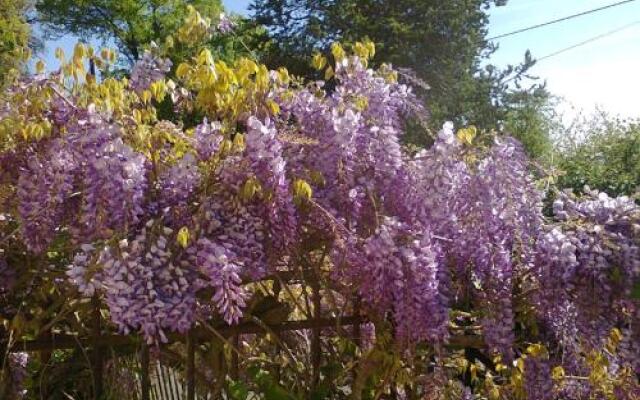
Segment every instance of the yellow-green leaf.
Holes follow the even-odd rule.
[[[321,70],[326,66],[327,62],[326,58],[321,54],[319,53],[315,53],[312,59],[312,66],[317,70]]]
[[[178,244],[184,248],[188,246],[190,238],[190,233],[187,227],[182,227],[179,231],[177,235],[177,240]]]

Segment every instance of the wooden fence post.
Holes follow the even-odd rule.
[[[150,400],[150,375],[149,366],[150,362],[149,357],[149,347],[145,342],[142,346],[141,355],[141,394],[142,400]]]
[[[312,282],[312,291],[313,313],[314,324],[312,332],[311,355],[313,371],[312,384],[312,393],[317,388],[320,378],[321,354],[321,326],[320,322],[321,314],[321,300],[319,282],[319,277],[315,277]]]
[[[187,334],[187,400],[195,400],[195,339],[191,329]]]
[[[233,349],[231,349],[231,362],[230,375],[232,380],[237,381],[239,378],[239,357],[237,352]],[[240,342],[239,338],[239,334],[234,334],[231,341],[233,346],[238,350]]]
[[[92,363],[94,386],[94,399],[99,400],[103,397],[103,374],[104,370],[103,366],[104,360],[102,353],[103,348],[100,344],[101,332],[101,324],[100,301],[97,295],[94,295],[92,299],[93,311],[92,331],[93,345],[93,358]]]
[[[357,347],[356,352],[354,352],[354,362],[357,358],[357,351],[360,350],[362,355],[361,325],[360,322],[356,322],[353,326],[354,343]],[[354,297],[353,309],[353,313],[354,317],[359,318],[360,316],[361,301],[360,297],[357,293]],[[357,377],[358,368],[353,368],[352,375],[352,379],[356,383]]]

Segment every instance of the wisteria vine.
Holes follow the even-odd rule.
[[[242,320],[252,292],[246,285],[293,266],[307,254],[325,253],[319,269],[342,295],[360,297],[366,316],[379,328],[389,327],[395,340],[409,345],[428,343],[442,352],[449,340],[455,311],[475,315],[489,353],[502,365],[520,365],[528,399],[576,398],[590,391],[592,381],[551,380],[553,365],[558,376],[586,376],[595,368],[592,355],[616,337],[616,350],[607,356],[613,374],[640,373],[640,306],[634,290],[640,278],[640,207],[631,199],[588,193],[580,199],[569,193],[557,193],[551,218],[543,213],[544,192],[539,189],[520,143],[507,137],[480,136],[471,128],[456,131],[451,123],[444,124],[432,147],[412,155],[401,146],[406,121],[421,106],[409,87],[398,82],[390,66],[372,70],[366,64],[374,49],[363,44],[352,56],[333,46],[332,90],[324,90],[324,82],[294,85],[284,70],[270,71],[244,58],[231,66],[210,59],[205,52],[175,70],[176,81],[169,80],[172,63],[148,51],[134,67],[128,84],[110,78],[88,90],[101,95],[69,93],[55,76],[20,84],[37,102],[15,91],[1,116],[3,124],[17,124],[22,135],[4,135],[0,160],[3,171],[2,189],[16,195],[7,199],[0,214],[20,227],[8,240],[2,239],[0,299],[8,297],[21,270],[13,266],[16,250],[5,246],[12,244],[37,257],[53,250],[68,255],[67,294],[101,298],[115,326],[123,333],[140,333],[151,343],[163,342],[171,332],[185,333],[199,321],[219,317],[230,325]],[[207,116],[188,129],[179,119],[179,106],[174,121],[159,121],[149,104],[166,96]],[[543,356],[526,354],[522,343],[536,340],[547,346]],[[232,29],[227,19],[217,29]],[[103,93],[118,92],[106,101]]]

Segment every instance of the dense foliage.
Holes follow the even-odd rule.
[[[578,191],[582,191],[585,186],[605,192],[612,196],[621,195],[631,195],[640,191],[640,127],[637,121],[626,121],[601,113],[586,118],[582,117],[577,119],[565,132],[563,137],[559,138],[559,147],[557,165],[563,174],[560,178],[560,185],[574,188]]]
[[[80,44],[58,72],[16,80],[0,110],[0,253],[2,338],[37,337],[49,328],[72,333],[86,332],[91,311],[87,298],[101,303],[113,328],[159,346],[173,333],[185,333],[194,327],[259,319],[256,304],[265,294],[286,308],[285,317],[299,318],[310,315],[339,316],[361,310],[369,322],[359,327],[360,338],[334,328],[323,331],[323,346],[327,354],[323,376],[308,377],[308,333],[278,337],[243,336],[246,361],[237,383],[214,386],[242,399],[243,384],[269,398],[377,398],[385,392],[409,398],[634,399],[639,395],[640,309],[636,284],[640,278],[640,208],[628,198],[588,192],[582,197],[558,192],[551,219],[542,216],[543,193],[534,179],[523,146],[515,140],[445,123],[432,147],[411,155],[400,144],[411,114],[423,112],[419,101],[391,67],[367,68],[376,46],[366,41],[346,49],[334,43],[330,60],[317,55],[313,66],[335,83],[328,90],[324,81],[306,82],[242,57],[230,63],[214,58],[205,45],[189,60],[175,66],[175,79],[169,79],[168,46],[149,49],[134,66],[130,79],[97,78],[84,70],[89,58],[99,70],[115,59],[108,49],[98,54]],[[196,46],[221,33],[191,8],[176,40]],[[17,355],[7,363],[4,389],[16,392],[24,360]],[[262,285],[261,280],[287,272],[299,274],[304,280],[280,290]],[[483,337],[483,348],[458,350],[450,345],[461,332]],[[276,367],[264,355],[272,349],[269,338],[288,350],[284,368]],[[310,304],[307,285],[322,296]],[[157,117],[168,102],[167,120]]]
[[[1,14],[0,12],[0,88],[2,88],[5,81],[10,75],[16,75],[16,72],[20,70],[21,64],[25,61],[29,43],[30,33],[30,28],[25,19],[25,13],[26,3],[21,0],[2,0],[0,3]]]
[[[530,158],[542,162],[546,165],[555,163],[553,156],[556,149],[554,138],[560,135],[564,128],[557,110],[560,100],[545,93],[546,89],[538,88],[531,93],[524,91],[510,93],[506,102],[506,113],[502,128],[504,132],[521,142]]]
[[[72,34],[82,38],[98,38],[108,42],[112,42],[129,61],[137,61],[143,53],[143,48],[153,42],[159,42],[176,33],[187,13],[188,6],[196,7],[204,18],[218,20],[222,9],[220,0],[194,1],[159,0],[115,0],[97,1],[69,0],[36,0],[36,6],[38,22],[44,27],[49,35]]]

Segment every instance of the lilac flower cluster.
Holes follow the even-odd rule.
[[[218,31],[223,34],[227,34],[233,32],[237,25],[229,16],[222,12],[219,16],[219,20],[217,25],[216,27],[217,31]]]
[[[317,96],[320,85],[310,86],[285,105],[284,109],[292,114],[302,134],[318,141],[318,145],[306,150],[287,151],[296,171],[317,171],[322,175],[324,184],[315,189],[314,198],[349,231],[346,250],[359,255],[354,249],[379,235],[381,216],[391,216],[418,232],[432,232],[441,250],[434,257],[438,272],[432,285],[437,286],[442,298],[451,297],[449,262],[453,259],[459,279],[481,283],[477,295],[484,308],[485,337],[491,349],[510,357],[514,340],[512,300],[515,269],[529,267],[533,261],[533,245],[542,221],[540,192],[536,189],[527,168],[526,158],[520,144],[511,140],[499,140],[471,170],[464,161],[464,150],[455,137],[452,124],[445,124],[436,143],[431,149],[420,152],[412,161],[402,153],[399,140],[403,127],[403,116],[410,107],[413,96],[405,86],[390,82],[371,70],[366,69],[357,57],[343,59],[336,67],[336,76],[340,84],[330,96]],[[357,256],[344,259],[342,252],[335,252],[335,265],[347,264],[345,268],[357,271],[357,286],[370,289],[363,291],[377,294],[383,280],[393,279],[380,271],[361,273]],[[399,246],[390,241],[380,243],[381,258],[390,257],[385,249]],[[439,315],[437,305],[428,314]],[[390,295],[381,298],[395,298]]]
[[[209,123],[206,117],[203,122],[196,126],[194,134],[193,143],[194,148],[200,160],[205,161],[211,158],[215,154],[217,153],[223,140],[223,136],[220,132],[220,124],[215,122]]]
[[[441,243],[447,250],[448,256],[454,256],[459,253],[458,240],[462,233],[459,214],[467,199],[460,194],[470,186],[472,174],[465,162],[462,160],[461,147],[455,137],[453,124],[448,121],[438,133],[437,140],[430,149],[419,151],[409,163],[408,167],[411,175],[417,177],[411,185],[412,190],[405,192],[404,203],[409,205],[409,209],[413,210],[414,218],[430,228],[434,233],[446,240]],[[456,265],[461,269],[466,268],[465,260],[456,260]],[[465,271],[459,270],[458,275],[463,276]]]
[[[73,174],[75,167],[71,160],[71,154],[63,149],[64,145],[59,141],[54,141],[50,147],[51,151],[41,155],[37,150],[30,154],[26,163],[20,169],[17,185],[18,209],[22,222],[21,227],[22,235],[28,248],[37,253],[44,251],[52,241],[56,231],[64,215],[64,207],[73,189]]]
[[[445,124],[433,146],[410,157],[401,146],[405,115],[416,107],[414,94],[384,71],[372,71],[358,57],[345,57],[335,66],[336,86],[328,93],[320,82],[290,89],[285,96],[276,89],[266,96],[277,101],[281,112],[274,116],[242,114],[239,121],[201,121],[192,134],[164,120],[152,128],[164,132],[162,123],[186,145],[177,153],[165,142],[153,164],[126,132],[128,127],[88,107],[53,106],[51,118],[60,127],[50,137],[29,145],[16,157],[17,177],[3,175],[3,180],[15,181],[20,227],[25,245],[35,253],[44,253],[59,234],[70,234],[74,254],[66,275],[83,296],[100,296],[109,309],[112,321],[124,332],[141,332],[150,343],[163,340],[168,332],[186,332],[198,318],[221,318],[231,325],[241,320],[251,294],[243,282],[258,279],[298,259],[307,249],[329,248],[329,261],[322,267],[347,299],[357,292],[372,320],[386,320],[393,328],[394,337],[408,345],[427,340],[438,346],[448,339],[449,309],[463,303],[481,321],[486,347],[508,365],[518,347],[516,301],[530,301],[543,337],[558,350],[549,361],[528,358],[524,369],[529,398],[548,398],[550,362],[561,362],[568,374],[585,375],[584,350],[600,348],[613,327],[622,330],[619,366],[638,368],[640,334],[638,301],[631,299],[632,285],[640,279],[639,207],[630,199],[593,194],[582,200],[562,193],[554,205],[556,221],[545,225],[542,212],[542,195],[534,183],[521,145],[512,139],[498,138],[486,148],[457,138],[452,123]],[[131,87],[139,93],[167,72],[171,65],[147,53],[132,72]],[[244,150],[226,145],[231,138],[223,126],[247,126]],[[310,201],[294,203],[294,184],[304,180],[313,188]],[[565,384],[561,390],[583,390]]]
[[[324,97],[318,95],[321,85],[312,85],[301,91],[291,100],[283,105],[283,109],[297,121],[301,133],[308,138],[317,141],[317,145],[291,154],[292,168],[296,171],[298,162],[308,170],[321,174],[326,185],[316,189],[315,197],[341,221],[349,221],[350,228],[369,226],[373,218],[372,209],[387,207],[391,209],[402,206],[397,197],[404,188],[396,186],[405,182],[401,178],[406,176],[399,138],[402,133],[402,114],[405,110],[406,104],[413,96],[406,86],[387,81],[384,77],[366,68],[356,56],[346,59],[336,67],[336,78],[341,82],[333,93]]]
[[[525,358],[524,363],[524,372],[525,390],[527,394],[527,399],[552,400],[556,399],[554,391],[554,387],[551,375],[551,367],[548,360],[541,358],[543,357],[530,355]]]
[[[348,267],[343,271],[339,271],[340,275],[358,283],[359,294],[369,307],[383,314],[388,312],[392,314],[396,332],[399,338],[413,342],[423,340],[442,341],[447,337],[448,305],[441,286],[447,282],[440,277],[439,250],[432,240],[428,233],[412,231],[408,226],[393,218],[385,218],[375,233],[361,244],[347,249],[347,254],[335,254],[334,258],[342,257],[347,259],[347,263],[338,264]]]
[[[182,257],[174,251],[169,241],[173,231],[169,228],[150,219],[132,241],[122,239],[116,248],[106,246],[96,249],[89,245],[83,246],[83,252],[76,256],[67,273],[85,296],[92,295],[98,288],[104,296],[105,302],[109,308],[111,319],[123,333],[138,331],[144,335],[150,343],[156,340],[166,341],[165,330],[175,331],[184,333],[192,326],[196,304],[196,292],[201,285],[186,257]],[[91,266],[99,266],[97,271],[90,271]]]
[[[199,238],[205,238],[234,252],[228,256],[232,263],[242,268],[240,276],[257,279],[267,274],[268,264],[266,251],[269,238],[268,229],[268,222],[265,217],[264,206],[262,202],[256,199],[248,201],[242,200],[240,195],[243,185],[250,176],[243,159],[239,157],[230,157],[222,163],[219,173],[220,184],[212,196],[203,203],[202,207],[203,213],[200,217],[199,230]]]
[[[49,246],[64,219],[71,219],[71,233],[79,242],[112,236],[114,231],[122,230],[138,222],[138,218],[143,212],[142,205],[146,188],[146,162],[143,156],[135,152],[122,141],[120,129],[108,123],[90,107],[86,112],[79,113],[77,122],[68,127],[68,134],[63,138],[55,138],[39,144],[29,152],[26,163],[19,167],[17,189],[19,213],[22,221],[22,234],[28,248],[38,254]]]
[[[433,147],[418,153],[409,163],[409,170],[417,177],[406,192],[404,204],[410,204],[414,217],[441,239],[440,245],[443,250],[443,262],[451,261],[460,291],[449,295],[458,298],[474,293],[477,298],[477,307],[483,311],[483,324],[485,340],[492,351],[499,353],[508,361],[511,357],[515,336],[513,331],[514,319],[512,300],[517,269],[526,270],[533,265],[533,247],[542,223],[541,205],[543,196],[536,188],[528,170],[524,152],[517,142],[507,139],[496,140],[493,146],[472,165],[465,163],[465,148],[456,140],[451,123],[443,126]]]
[[[28,393],[24,386],[25,382],[29,375],[27,369],[29,358],[27,353],[18,352],[20,353],[10,353],[8,356],[8,376],[3,377],[7,380],[5,387],[5,392],[9,397],[9,399],[14,399],[16,400],[25,398]]]
[[[95,253],[95,249],[93,245],[89,244],[84,244],[80,246],[80,251],[74,257],[72,262],[68,267],[66,274],[69,280],[76,286],[78,291],[85,297],[90,297],[94,295],[96,291],[96,286],[99,286],[99,281],[102,276],[99,272],[91,274],[89,270],[94,262],[93,258]]]
[[[538,275],[541,291],[535,301],[542,319],[564,346],[567,353],[576,357],[581,348],[601,348],[613,328],[623,328],[623,340],[621,353],[624,360],[638,370],[637,360],[639,355],[637,318],[639,305],[637,300],[631,300],[631,290],[640,277],[640,207],[629,198],[623,197],[613,199],[602,193],[591,192],[581,199],[562,192],[553,205],[555,216],[560,222],[538,241],[538,255],[535,270]]]
[[[278,254],[282,254],[294,244],[297,238],[297,228],[296,213],[286,176],[286,163],[282,154],[282,146],[277,137],[275,126],[268,118],[264,123],[254,117],[250,117],[247,123],[248,129],[245,139],[246,143],[246,156],[251,164],[251,168],[254,172],[262,185],[262,189],[268,191],[271,197],[265,206],[266,219],[269,223],[269,238],[272,250]]]
[[[192,196],[199,185],[201,177],[198,167],[196,158],[192,154],[188,153],[175,164],[171,166],[160,175],[159,179],[159,206],[167,224],[177,229],[182,227],[188,225],[191,216],[189,212],[190,204],[189,200]]]
[[[483,323],[485,339],[490,348],[501,353],[508,361],[512,356],[511,350],[514,340],[514,320],[512,298],[514,287],[514,277],[519,263],[524,270],[533,262],[533,243],[542,223],[542,195],[536,190],[527,168],[524,153],[520,145],[512,140],[496,141],[485,159],[480,162],[465,191],[461,193],[466,203],[459,210],[462,232],[457,244],[460,248],[460,261],[468,260],[473,266],[473,278],[479,280],[481,289],[478,296],[486,312]]]
[[[147,50],[139,60],[133,66],[129,82],[131,88],[138,93],[141,93],[145,90],[149,89],[154,82],[162,80],[171,69],[173,63],[168,59],[163,59],[157,56],[151,51]]]
[[[640,303],[637,298],[634,302],[628,302],[627,305],[628,315],[625,328],[623,331],[623,337],[619,346],[620,348],[620,354],[623,360],[628,363],[636,374],[640,374]]]
[[[201,238],[196,245],[197,253],[197,264],[202,274],[206,276],[208,284],[214,288],[214,294],[212,299],[220,313],[224,316],[224,320],[229,324],[233,324],[238,322],[242,315],[242,310],[246,305],[247,294],[241,286],[242,282],[240,275],[242,269],[240,265],[233,263],[237,259],[231,247],[217,244],[205,238]]]

